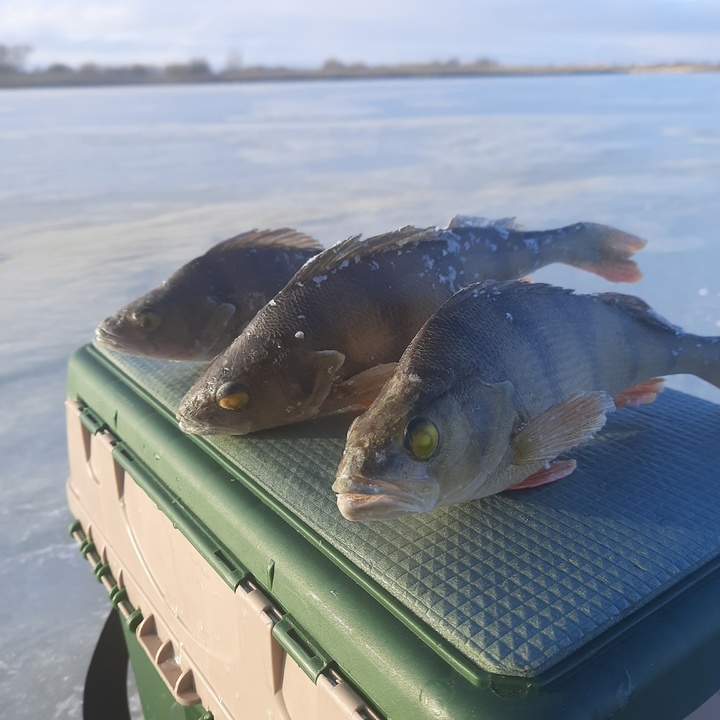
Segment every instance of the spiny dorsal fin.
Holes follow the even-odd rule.
[[[498,229],[519,231],[526,230],[524,226],[516,223],[514,217],[504,218],[493,220],[480,216],[456,215],[448,223],[448,229],[464,227],[486,228],[491,227]]]
[[[375,255],[398,249],[413,243],[430,242],[440,239],[445,231],[434,227],[421,229],[411,226],[406,226],[395,231],[372,237],[362,241],[360,235],[353,236],[335,245],[307,261],[290,282],[300,281],[305,282],[338,268],[345,262],[349,263]]]
[[[610,305],[618,308],[630,315],[653,326],[657,327],[664,330],[670,330],[676,333],[683,333],[681,328],[672,324],[660,315],[654,310],[643,300],[635,296],[618,293],[607,292],[597,294],[598,299]]]
[[[316,239],[290,228],[282,228],[275,230],[252,230],[222,241],[208,250],[208,254],[243,248],[266,247],[297,249],[311,249],[322,250],[323,246]]]

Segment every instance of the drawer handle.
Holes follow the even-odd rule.
[[[174,646],[171,640],[163,640],[159,637],[154,616],[149,614],[138,626],[136,632],[138,641],[145,651],[175,699],[180,705],[188,706],[200,703],[200,698],[196,690],[192,668],[181,669]]]

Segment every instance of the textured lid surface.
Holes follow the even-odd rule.
[[[678,392],[665,391],[653,405],[614,412],[598,438],[570,455],[578,460],[577,470],[567,479],[539,488],[509,493],[398,520],[367,523],[349,523],[338,513],[331,488],[349,420],[332,418],[244,437],[213,436],[206,439],[247,475],[424,622],[484,670],[511,676],[536,677],[720,554],[720,406]],[[104,351],[104,355],[172,413],[202,368],[202,364],[139,359]]]

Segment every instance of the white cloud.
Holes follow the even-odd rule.
[[[2,34],[17,37],[48,33],[69,39],[88,36],[100,37],[113,32],[122,27],[130,28],[134,19],[134,13],[128,3],[115,3],[61,2],[51,3],[34,0],[26,0],[22,3],[0,3],[0,14],[2,14]]]
[[[433,0],[376,0],[340,5],[332,0],[266,0],[262,3],[229,3],[224,0],[206,0],[201,4],[178,0],[116,0],[108,4],[86,0],[0,0],[0,43],[29,43],[36,49],[32,59],[37,65],[53,61],[78,62],[94,59],[102,63],[142,61],[163,62],[203,55],[221,66],[232,49],[241,53],[246,63],[316,66],[329,57],[374,63],[459,58],[465,60],[489,56],[504,62],[649,62],[680,59],[720,60],[720,3],[713,0],[608,0],[602,3],[555,0],[538,3],[532,0],[447,0],[441,4]]]

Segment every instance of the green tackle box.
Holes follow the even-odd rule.
[[[404,719],[561,720],[613,718],[681,720],[720,689],[720,406],[668,389],[653,405],[614,412],[599,437],[574,453],[578,470],[560,482],[391,521],[352,524],[339,516],[331,486],[349,421],[338,416],[245,437],[184,435],[174,421],[174,409],[203,366],[127,357],[86,346],[74,353],[69,365],[67,413],[70,467],[67,495],[75,521],[71,530],[120,612],[146,718]]]

